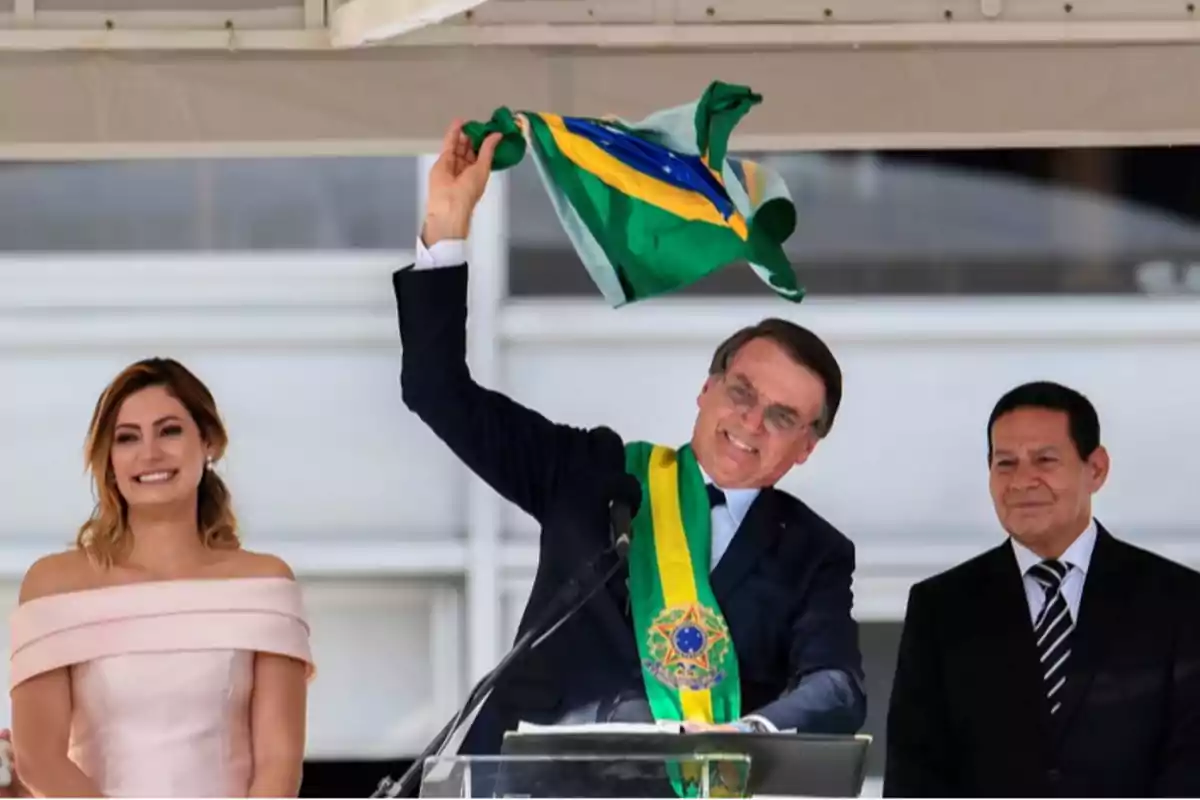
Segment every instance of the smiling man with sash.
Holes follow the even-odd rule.
[[[543,724],[680,720],[693,729],[854,733],[863,725],[866,703],[851,588],[856,556],[851,541],[800,500],[774,486],[792,467],[805,462],[832,426],[841,399],[842,375],[834,355],[814,333],[783,319],[769,319],[736,332],[717,347],[698,397],[698,412],[690,442],[670,445],[624,440],[609,428],[583,429],[557,423],[474,381],[465,362],[468,270],[464,253],[471,215],[485,187],[497,138],[488,138],[476,154],[458,125],[451,127],[430,177],[427,214],[417,246],[417,263],[393,275],[403,349],[401,382],[404,401],[470,469],[541,525],[538,569],[520,628],[523,632],[564,583],[611,545],[609,506],[614,476],[634,475],[642,487],[642,502],[634,519],[628,566],[542,644],[513,665],[470,725],[461,753],[499,753],[503,735],[523,721]]]

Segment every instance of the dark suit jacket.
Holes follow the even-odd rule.
[[[470,469],[541,524],[539,565],[521,626],[523,632],[567,580],[611,543],[607,488],[624,470],[623,441],[608,428],[586,430],[550,422],[540,414],[474,382],[465,363],[467,266],[399,271],[393,277],[403,346],[401,382],[404,401]],[[771,704],[805,675],[828,669],[843,670],[860,686],[861,664],[856,625],[851,616],[854,549],[850,541],[801,502],[781,491],[762,490],[712,576],[714,592],[729,627],[739,661],[744,712],[759,712],[783,728],[794,723],[772,715]],[[523,720],[545,724],[584,704],[643,687],[632,622],[626,612],[625,568],[585,607],[512,670],[480,712],[461,749],[467,753],[498,753],[503,732]],[[807,723],[852,732],[863,723],[865,700],[858,689],[842,714]]]
[[[1101,527],[1085,581],[1068,669],[1063,708],[1052,718],[1045,699],[1027,599],[1015,557],[1008,542],[960,566],[916,585],[910,595],[888,718],[885,796],[972,797],[976,796],[1097,797],[1200,796],[1200,574],[1116,539]]]

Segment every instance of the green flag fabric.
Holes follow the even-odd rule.
[[[569,117],[551,113],[497,109],[487,122],[470,122],[463,128],[476,150],[490,133],[503,135],[493,158],[493,171],[511,168],[530,152],[558,216],[583,264],[606,300],[615,307],[677,290],[729,265],[745,263],[781,297],[798,303],[804,296],[782,247],[797,225],[795,207],[782,177],[759,163],[727,156],[729,139],[738,122],[763,98],[746,87],[713,82],[696,102],[660,111],[634,124],[614,118]]]

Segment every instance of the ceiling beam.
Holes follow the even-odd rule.
[[[1200,47],[1157,45],[988,46],[667,51],[482,47],[375,48],[332,55],[296,51],[264,53],[147,52],[116,59],[102,53],[0,53],[0,159],[148,158],[197,156],[418,154],[437,150],[446,123],[454,117],[487,118],[497,106],[585,115],[614,114],[631,119],[696,98],[713,78],[751,86],[766,98],[736,129],[736,148],[759,150],[843,150],[1200,144],[1200,89],[1196,83],[1171,77],[1200,74]]]
[[[407,49],[412,48],[478,47],[690,50],[699,47],[732,50],[837,48],[1005,46],[1145,45],[1200,44],[1200,21],[1158,21],[1131,21],[895,23],[776,24],[667,23],[629,24],[443,24],[416,31],[375,47]],[[197,20],[190,26],[150,27],[127,23],[92,27],[0,27],[0,51],[31,52],[70,50],[85,51],[335,51],[327,27],[316,25],[317,0],[306,0],[305,12],[294,27],[241,26],[223,16],[207,21]]]

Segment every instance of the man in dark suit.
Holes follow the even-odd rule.
[[[841,395],[841,375],[835,358],[814,334],[782,320],[769,320],[735,334],[718,349],[698,399],[699,410],[690,449],[709,487],[698,484],[704,504],[703,526],[712,528],[697,581],[710,584],[718,608],[701,608],[693,626],[676,625],[662,661],[648,664],[668,679],[684,674],[716,693],[722,671],[707,669],[700,650],[722,640],[735,646],[741,713],[734,719],[702,721],[696,727],[854,733],[862,724],[866,710],[856,624],[851,615],[854,549],[850,541],[798,499],[771,487],[793,466],[804,462],[832,424]],[[609,501],[614,478],[627,475],[628,444],[608,428],[582,429],[556,423],[473,380],[464,361],[468,270],[463,249],[472,213],[488,179],[496,137],[486,140],[476,156],[456,122],[448,132],[440,158],[431,170],[427,206],[415,265],[393,275],[403,349],[401,382],[404,402],[478,475],[542,526],[538,570],[521,625],[522,633],[566,581],[611,544]],[[523,722],[655,721],[645,682],[653,679],[635,629],[639,602],[628,587],[634,570],[622,569],[584,608],[508,672],[470,727],[461,752],[498,753],[504,732]],[[634,523],[649,524],[649,491]],[[639,528],[636,524],[630,562],[639,560]]]
[[[999,399],[988,421],[990,488],[996,512],[1011,540],[984,554],[912,587],[890,704],[884,793],[888,796],[943,797],[993,796],[1092,797],[1200,796],[1200,574],[1115,538],[1092,517],[1092,495],[1104,485],[1110,467],[1095,409],[1082,394],[1052,382],[1022,384]]]

